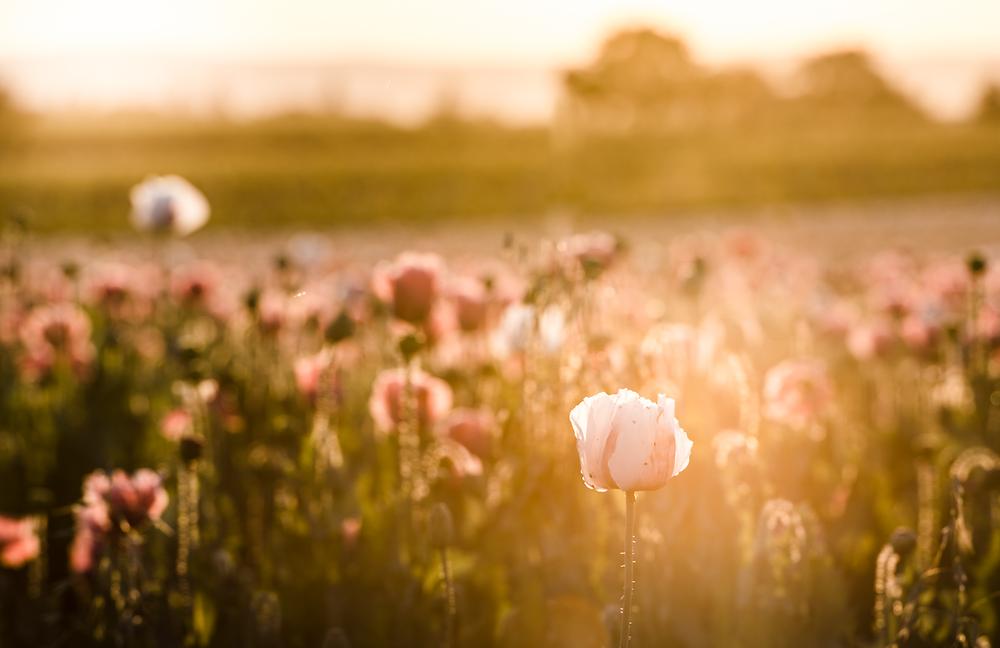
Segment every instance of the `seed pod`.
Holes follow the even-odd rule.
[[[900,527],[893,531],[890,537],[889,542],[895,552],[901,556],[906,556],[916,548],[916,535],[911,529],[904,527]]]
[[[204,443],[201,438],[188,435],[182,438],[179,445],[180,453],[182,459],[187,465],[197,460],[202,456]]]
[[[987,260],[982,254],[977,251],[972,253],[968,256],[966,261],[969,272],[972,276],[979,276],[985,273],[987,266]]]
[[[353,320],[345,308],[330,324],[326,329],[325,334],[326,340],[332,344],[351,337],[354,333],[355,329],[355,325]]]

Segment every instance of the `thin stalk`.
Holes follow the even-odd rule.
[[[192,610],[192,601],[190,583],[190,558],[192,549],[198,542],[199,520],[199,481],[196,462],[181,462],[177,475],[178,504],[177,535],[177,556],[175,569],[178,581],[178,588],[184,608],[190,614]]]
[[[441,553],[442,575],[445,591],[445,622],[443,642],[443,648],[452,648],[454,641],[454,632],[456,609],[456,603],[454,586],[448,556],[447,546],[442,546],[440,551]]]
[[[420,432],[419,407],[414,385],[415,361],[408,360],[405,369],[405,379],[402,400],[402,410],[398,426],[399,464],[401,487],[404,497],[411,501],[415,499],[414,495],[416,478],[416,465],[419,459],[419,436]]]
[[[935,551],[934,540],[938,526],[937,522],[936,505],[937,496],[936,479],[933,466],[928,459],[921,459],[917,464],[917,494],[918,500],[917,523],[917,552],[920,566],[925,569],[929,567]]]
[[[634,491],[626,491],[626,522],[624,562],[625,573],[622,612],[622,620],[620,629],[619,648],[628,648],[631,636],[631,621],[632,605],[635,586],[634,565],[635,496]]]

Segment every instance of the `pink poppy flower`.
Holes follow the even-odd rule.
[[[190,436],[193,432],[193,420],[191,414],[185,409],[178,408],[171,411],[165,416],[161,423],[161,432],[166,439],[175,442],[179,442],[184,438]]]
[[[10,568],[18,568],[38,557],[40,550],[40,543],[37,532],[37,525],[35,521],[29,518],[16,519],[0,515],[0,565]]]
[[[315,399],[321,388],[326,392],[333,393],[339,388],[339,377],[333,362],[333,354],[328,350],[323,350],[315,354],[298,358],[295,362],[293,369],[297,388],[304,397],[310,400]]]
[[[765,376],[764,387],[765,415],[774,421],[794,427],[802,428],[818,420],[827,410],[832,402],[832,386],[824,365],[818,361],[808,360],[787,360],[770,369]]]
[[[466,278],[460,278],[454,282],[451,288],[451,294],[453,299],[458,327],[465,332],[471,332],[479,330],[485,327],[489,313],[490,300],[487,291],[480,280]]]
[[[854,326],[849,333],[847,339],[847,348],[854,357],[860,360],[868,360],[880,355],[888,349],[892,342],[892,333],[888,324],[880,321],[874,321],[866,323],[861,323]]]
[[[414,324],[424,323],[430,315],[440,292],[444,266],[442,259],[438,255],[407,252],[400,255],[394,262],[377,266],[372,277],[372,288],[376,297],[391,308],[393,314],[396,318]]]
[[[58,303],[37,307],[29,313],[21,328],[21,340],[25,353],[22,363],[22,369],[29,380],[36,380],[51,370],[58,360],[66,359],[74,371],[79,375],[85,373],[94,359],[95,351],[90,339],[91,325],[87,315],[79,308],[69,303]]]
[[[493,440],[493,432],[496,424],[493,416],[489,411],[469,408],[456,408],[442,420],[439,426],[439,433],[443,436],[458,442],[475,455],[481,458],[489,456]]]
[[[392,369],[383,371],[375,380],[369,402],[369,410],[379,430],[388,431],[396,427],[402,419],[407,380],[406,369]],[[452,390],[446,382],[418,369],[411,372],[410,381],[419,421],[423,425],[431,425],[442,419],[452,407]]]

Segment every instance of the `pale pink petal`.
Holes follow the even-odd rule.
[[[604,391],[593,396],[587,397],[571,411],[570,419],[573,426],[581,462],[581,469],[585,483],[588,487],[601,491],[615,486],[603,460],[616,409],[616,400]]]
[[[671,458],[664,462],[664,455],[660,452],[658,461],[654,461],[654,449],[657,438],[657,418],[660,411],[655,404],[633,392],[624,389],[618,393],[619,405],[612,424],[617,440],[608,457],[608,468],[617,487],[625,491],[651,489],[661,486],[669,474]],[[667,476],[660,478],[661,473]]]

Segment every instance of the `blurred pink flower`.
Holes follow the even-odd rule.
[[[451,487],[460,487],[462,479],[480,476],[483,471],[481,460],[464,446],[456,441],[447,438],[439,439],[432,456],[434,463],[438,469],[438,476],[444,478]]]
[[[856,305],[844,299],[837,299],[821,306],[815,311],[819,326],[823,332],[835,337],[846,337],[859,317],[858,309]]]
[[[0,301],[0,345],[13,345],[19,340],[21,325],[26,315],[24,307],[14,299],[5,299]]]
[[[432,346],[440,345],[453,337],[459,327],[455,306],[451,302],[439,301],[434,306],[429,316],[425,322],[423,330],[427,343]]]
[[[267,290],[261,294],[257,308],[258,321],[262,332],[269,334],[277,334],[285,325],[288,318],[288,303],[285,295],[275,290]]]
[[[169,289],[171,297],[180,305],[189,308],[200,308],[212,315],[223,318],[228,314],[228,309],[221,294],[222,274],[216,265],[206,261],[198,261],[174,269],[170,275]]]
[[[772,420],[793,427],[803,428],[818,420],[828,409],[832,402],[833,394],[832,385],[824,365],[816,360],[786,360],[771,368],[767,373],[764,380],[764,401],[765,415]]]
[[[992,343],[1000,341],[1000,310],[990,306],[984,306],[980,311],[976,319],[973,334],[980,339]]]
[[[75,292],[74,282],[67,277],[66,273],[57,266],[49,262],[28,264],[24,271],[23,285],[31,289],[31,294],[43,302],[65,302],[73,299]]]
[[[375,268],[372,279],[372,289],[376,297],[391,308],[393,315],[399,319],[415,324],[422,324],[429,318],[440,291],[444,267],[442,259],[438,255],[407,252],[402,254],[392,263],[382,263]]]
[[[152,470],[140,469],[130,477],[123,471],[117,470],[109,475],[102,471],[93,472],[84,479],[82,503],[76,510],[76,534],[70,550],[70,564],[75,573],[85,573],[91,570],[98,556],[106,545],[108,535],[114,533],[126,533],[131,530],[138,529],[150,522],[158,521],[167,506],[169,499],[160,476]]]
[[[916,272],[916,264],[910,256],[894,251],[887,251],[876,255],[863,266],[860,279],[867,288],[869,303],[876,310],[895,317],[902,316],[911,310],[918,292],[912,281]]]
[[[70,548],[70,567],[73,572],[83,574],[91,571],[106,542],[106,537],[111,530],[111,523],[106,502],[101,498],[96,498],[88,502],[85,497],[84,504],[76,509],[76,532]]]
[[[99,506],[103,504],[111,523],[116,527],[138,528],[147,522],[159,520],[169,501],[168,495],[162,484],[162,479],[158,473],[148,469],[138,469],[131,477],[121,470],[116,470],[109,476],[103,472],[94,472],[85,479],[83,499],[85,506]]]
[[[726,253],[733,258],[744,261],[751,261],[760,257],[766,252],[767,247],[765,241],[753,230],[746,228],[736,228],[727,233],[724,241]]]
[[[581,264],[585,270],[598,272],[607,269],[617,257],[619,249],[619,244],[615,237],[606,232],[600,231],[575,234],[562,241],[559,246],[560,250]]]
[[[489,313],[489,307],[490,303],[489,296],[482,282],[476,279],[463,277],[454,280],[450,290],[453,299],[458,327],[465,332],[471,332],[480,330],[485,327]]]
[[[328,393],[335,393],[339,386],[339,380],[333,362],[333,355],[329,350],[325,349],[315,354],[301,357],[296,360],[293,369],[298,390],[307,399],[315,399],[321,388]]]
[[[22,369],[29,380],[36,380],[47,373],[61,359],[66,359],[76,374],[81,375],[88,369],[95,356],[95,350],[90,339],[91,331],[90,320],[80,308],[68,303],[57,303],[37,307],[29,313],[21,328],[21,341],[26,355],[22,358]]]
[[[989,304],[1000,309],[1000,259],[993,259],[989,264],[985,275],[982,279],[982,285],[985,301]]]
[[[369,410],[378,430],[389,431],[396,427],[402,420],[407,379],[406,369],[392,369],[383,371],[375,380],[369,402]],[[421,370],[416,369],[411,371],[411,386],[419,420],[422,425],[431,425],[442,419],[452,407],[452,391],[448,383]]]
[[[456,408],[441,421],[438,429],[440,434],[461,444],[475,455],[481,458],[489,456],[491,449],[495,424],[494,418],[490,412],[485,410],[466,408]]]
[[[166,439],[175,442],[179,442],[186,437],[192,435],[193,431],[193,421],[192,417],[188,411],[180,407],[169,412],[164,418],[161,423],[161,432]]]
[[[872,293],[872,299],[877,310],[894,317],[901,317],[912,310],[915,300],[915,293],[911,286],[903,280],[899,280],[876,286]]]
[[[741,465],[749,463],[756,459],[758,448],[758,442],[756,438],[741,431],[729,429],[718,433],[713,440],[713,447],[715,451],[715,463],[718,468],[723,469],[731,465]]]
[[[964,308],[970,285],[969,273],[965,263],[959,260],[950,260],[935,263],[926,268],[922,275],[922,286],[926,287],[926,292],[945,308],[954,313],[961,313]]]
[[[853,356],[860,360],[869,360],[885,352],[892,342],[892,333],[888,324],[880,321],[872,321],[872,322],[856,324],[850,331],[846,342],[848,349]]]
[[[31,518],[16,519],[0,515],[0,565],[10,568],[18,568],[38,557],[40,550],[40,543],[37,531],[37,523]]]
[[[362,518],[354,516],[345,518],[341,522],[341,535],[345,546],[349,548],[356,545],[362,529]]]
[[[931,346],[939,333],[939,328],[936,324],[932,324],[926,317],[917,312],[906,315],[900,324],[900,339],[910,348],[917,351],[925,351]]]
[[[160,275],[156,268],[139,264],[105,263],[96,267],[88,276],[86,290],[88,302],[102,309],[110,318],[135,322],[143,319],[151,313],[154,299],[160,289]]]
[[[890,249],[879,252],[870,258],[861,268],[861,274],[867,285],[878,284],[891,284],[902,280],[915,274],[916,266],[914,259],[910,255],[897,250]]]

